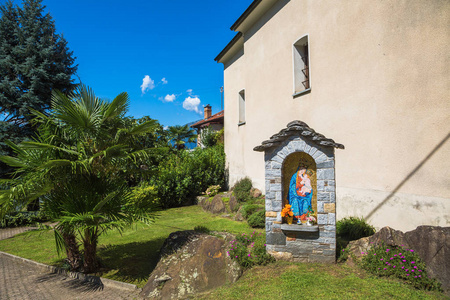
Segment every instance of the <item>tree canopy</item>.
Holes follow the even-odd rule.
[[[45,6],[42,5],[42,0],[23,0],[23,7],[14,6],[10,0],[0,7],[1,14],[0,25],[0,114],[6,115],[4,121],[15,124],[22,124],[30,118],[30,108],[39,111],[43,111],[50,108],[52,90],[56,89],[65,93],[75,88],[72,77],[78,68],[72,53],[67,46],[67,42],[63,36],[56,33],[55,24],[50,14],[44,12]]]
[[[78,248],[81,243],[84,249],[83,270],[88,273],[94,271],[98,266],[96,258],[96,248],[99,236],[104,232],[113,228],[120,229],[136,220],[151,221],[151,213],[154,209],[152,195],[130,189],[127,178],[147,162],[149,155],[154,149],[143,146],[135,147],[139,138],[155,131],[157,123],[154,119],[136,124],[126,124],[124,116],[129,106],[129,99],[127,93],[121,93],[110,103],[96,97],[92,90],[81,85],[77,90],[67,96],[59,91],[53,91],[52,110],[47,114],[34,111],[36,118],[32,121],[38,123],[37,139],[16,144],[7,142],[17,156],[0,156],[0,160],[16,169],[14,178],[0,182],[9,188],[0,191],[0,215],[20,208],[37,198],[41,198],[42,208],[50,217],[58,222],[55,231],[58,249],[66,249],[69,264],[75,269],[79,269],[82,259]]]
[[[7,155],[12,154],[4,142],[8,140],[19,142],[32,135],[34,131],[28,122],[32,116],[30,109],[42,112],[50,108],[52,90],[57,89],[65,93],[71,91],[75,86],[72,76],[76,73],[77,67],[73,53],[69,50],[66,39],[56,32],[55,24],[50,14],[44,12],[45,8],[42,4],[42,0],[23,0],[23,7],[15,6],[10,0],[0,6],[0,146],[0,155]],[[4,177],[6,172],[10,171],[4,164],[0,164],[0,177]]]

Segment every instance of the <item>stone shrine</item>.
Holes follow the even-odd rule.
[[[336,236],[336,214],[335,165],[334,148],[344,149],[343,145],[335,142],[316,132],[305,123],[300,121],[293,121],[278,133],[253,149],[265,153],[265,176],[266,196],[265,200],[266,216],[266,245],[268,253],[279,259],[302,262],[335,262]],[[291,219],[282,216],[286,210],[291,210]]]

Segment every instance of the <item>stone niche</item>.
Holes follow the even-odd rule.
[[[265,152],[265,176],[266,196],[265,200],[266,216],[266,239],[267,251],[277,259],[302,262],[323,262],[334,263],[336,247],[336,222],[335,163],[334,148],[344,149],[343,145],[316,132],[305,123],[300,121],[292,121],[285,128],[260,145],[254,148],[254,151]],[[281,213],[286,204],[291,204],[295,214],[303,216],[305,211],[312,212],[316,220],[316,224],[309,226],[305,224],[287,224]]]

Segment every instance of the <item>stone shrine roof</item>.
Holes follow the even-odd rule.
[[[262,152],[268,149],[279,146],[283,142],[289,138],[293,136],[299,136],[307,139],[318,145],[326,147],[332,147],[340,149],[345,149],[344,145],[337,143],[332,139],[327,138],[323,135],[316,132],[305,123],[299,120],[295,120],[287,124],[287,127],[283,129],[278,133],[274,135],[268,140],[262,142],[261,145],[255,147],[255,148],[252,150]]]

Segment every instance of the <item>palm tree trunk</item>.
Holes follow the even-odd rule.
[[[98,267],[98,263],[96,255],[96,251],[98,239],[97,232],[98,231],[94,230],[86,229],[85,232],[83,240],[84,248],[84,262],[83,266],[85,274],[86,273],[92,273],[96,271]]]
[[[81,254],[79,250],[79,246],[73,233],[65,233],[63,232],[62,234],[66,247],[65,249],[67,257],[67,261],[71,267],[71,271],[77,271],[81,266]]]

